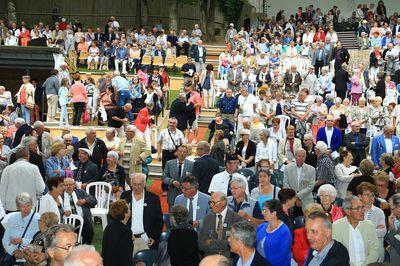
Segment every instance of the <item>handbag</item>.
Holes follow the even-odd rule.
[[[84,124],[89,123],[90,121],[90,117],[87,106],[86,106],[83,114],[82,121]]]

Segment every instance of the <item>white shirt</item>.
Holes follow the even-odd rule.
[[[192,203],[193,208],[193,212],[192,221],[196,221],[197,215],[197,211],[198,195],[198,190],[197,192],[193,198]],[[187,210],[189,210],[190,200],[190,198],[187,198],[187,202],[186,206]],[[189,218],[190,220],[190,217]]]
[[[300,167],[296,166],[297,172],[297,178],[298,186],[300,184],[301,180],[302,166]]]
[[[131,225],[131,229],[133,234],[141,234],[145,232],[144,230],[143,219],[144,199],[144,194],[143,192],[143,197],[137,201],[136,200],[133,194],[132,195],[132,212]]]
[[[203,46],[198,46],[199,58],[202,58],[203,56]]]
[[[384,138],[386,149],[386,153],[392,154],[393,153],[393,149],[392,140],[391,138]]]
[[[221,214],[222,216],[222,220],[223,226],[224,228],[224,222],[228,208],[229,207],[225,207],[225,209],[220,213],[216,214],[216,232],[218,229],[218,222],[219,220],[218,215]]]
[[[40,200],[39,211],[39,215],[41,215],[46,212],[52,212],[56,214],[58,218],[59,223],[62,222],[60,215],[60,212],[57,204],[53,197],[48,193],[47,192]],[[60,198],[59,196],[59,201],[62,202],[61,196]]]
[[[239,115],[242,117],[251,117],[254,113],[254,104],[257,104],[257,97],[252,94],[248,94],[248,96],[246,97],[239,95],[238,99],[238,103],[242,108],[243,112]]]
[[[211,181],[210,186],[208,191],[209,193],[214,192],[222,192],[226,194],[228,190],[229,182],[229,173],[225,170],[226,171],[214,175]],[[249,194],[249,191],[246,177],[238,173],[234,173],[233,175],[232,173],[232,180],[236,178],[241,178],[246,184],[246,193]]]
[[[330,130],[328,127],[325,127],[326,136],[327,140],[327,144],[328,148],[331,148],[331,141],[333,133],[333,126]]]
[[[351,265],[358,266],[364,265],[365,260],[366,258],[364,246],[364,242],[360,231],[358,227],[359,227],[359,223],[355,229],[353,227],[348,221],[347,219],[345,220],[348,222],[349,230],[349,248],[348,248]]]
[[[76,194],[74,190],[71,195],[66,192],[64,192],[64,200],[62,203],[64,207],[64,210],[68,210],[71,211],[72,209],[70,203],[70,198],[72,195],[73,202],[74,202],[77,214],[78,215],[83,217],[83,212],[82,207],[77,205],[77,203],[78,199]]]

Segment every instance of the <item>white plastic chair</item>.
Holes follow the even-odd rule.
[[[73,228],[75,228],[77,227],[77,223],[75,222],[79,221],[79,228],[78,235],[77,239],[78,243],[82,243],[82,233],[84,221],[83,217],[79,215],[74,214],[70,214],[67,218],[67,216],[64,216],[64,224],[67,224],[73,226]]]
[[[290,117],[286,115],[278,115],[275,117],[280,119],[280,123],[279,128],[282,133],[283,131],[284,138],[285,140],[286,136],[286,124],[289,123],[290,119]]]
[[[111,184],[104,182],[92,182],[87,185],[86,190],[87,193],[90,194],[90,188],[94,186],[95,192],[95,197],[97,201],[97,205],[93,208],[91,208],[91,213],[93,217],[100,217],[102,220],[103,232],[107,224],[107,215],[109,211],[109,205],[112,188]],[[109,193],[106,193],[105,188],[105,187],[109,187],[108,188]]]

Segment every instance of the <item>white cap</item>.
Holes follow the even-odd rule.
[[[92,151],[90,149],[84,148],[80,148],[77,150],[85,152],[90,156],[92,156]]]
[[[234,24],[232,23],[230,23],[229,26],[234,27]]]

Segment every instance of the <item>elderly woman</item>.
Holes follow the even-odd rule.
[[[306,158],[305,163],[310,165],[314,167],[315,168],[317,164],[317,156],[315,153],[315,149],[314,138],[312,134],[308,133],[303,136],[303,144],[302,146],[306,152]]]
[[[374,206],[375,196],[377,191],[375,186],[367,182],[362,182],[357,188],[357,192],[358,196],[364,205],[364,219],[372,222],[375,226],[376,233],[380,243],[379,248],[379,257],[378,262],[383,262],[385,254],[384,245],[384,238],[386,234],[386,228],[385,215],[382,209],[378,207]]]
[[[126,225],[131,215],[131,209],[125,200],[118,200],[111,205],[110,209],[110,213],[112,220],[107,226],[104,231],[102,243],[102,255],[104,266],[119,265],[133,265],[132,253],[133,249],[133,237],[131,229]]]
[[[348,115],[347,107],[342,104],[342,100],[340,97],[336,97],[334,100],[334,104],[329,110],[329,114],[331,114],[334,116],[335,122],[336,120],[335,126],[337,126],[339,125],[339,121],[343,115],[346,116]]]
[[[215,119],[211,121],[208,127],[210,130],[210,132],[208,142],[212,142],[211,141],[216,130],[222,130],[224,133],[225,139],[226,137],[229,141],[232,138],[231,131],[233,135],[234,129],[234,127],[232,123],[227,119],[222,119],[222,117],[221,113],[217,112],[215,115]]]
[[[108,128],[106,131],[105,138],[103,139],[107,148],[109,151],[114,150],[116,150],[118,147],[120,142],[120,138],[116,136],[116,132],[115,128]]]
[[[344,217],[344,214],[343,209],[333,204],[335,200],[337,195],[337,191],[333,185],[329,184],[325,184],[321,186],[320,186],[317,193],[320,203],[323,208],[325,213],[331,218],[332,222],[336,222],[335,221]]]
[[[58,224],[58,219],[57,215],[51,212],[46,212],[41,215],[39,221],[38,219],[39,230],[34,236],[32,241],[29,246],[28,246],[23,250],[24,258],[27,262],[24,264],[28,266],[32,265],[41,265],[39,266],[47,265],[46,260],[47,259],[44,248],[44,243],[45,235],[48,229],[54,225]]]
[[[270,140],[278,145],[280,139],[282,139],[286,137],[286,133],[285,130],[280,129],[280,118],[275,117],[275,118],[272,119],[272,127],[268,129],[269,133],[270,133],[269,138]],[[282,111],[281,109],[281,113],[282,115]]]
[[[394,161],[393,156],[389,153],[386,153],[382,154],[379,160],[379,162],[381,166],[381,170],[387,173],[389,177],[389,188],[391,188],[393,184],[392,180],[394,180],[394,175],[392,171],[392,169],[394,165]]]
[[[64,180],[60,177],[55,177],[48,179],[46,182],[48,189],[49,187],[49,192],[43,196],[41,197],[39,205],[39,213],[40,215],[46,212],[52,212],[56,214],[59,222],[62,222],[62,218],[64,214],[64,210],[62,205],[61,202],[62,202],[61,195],[63,194],[64,190]]]
[[[251,191],[250,195],[253,199],[257,200],[261,208],[265,202],[272,199],[276,199],[280,190],[281,189],[277,186],[271,184],[271,174],[269,169],[264,168],[260,168],[257,173],[259,183],[258,187],[257,187],[252,190]]]
[[[210,156],[216,160],[218,161],[219,165],[223,167],[225,164],[225,156],[227,152],[227,145],[229,145],[229,142],[225,139],[224,138],[224,132],[221,130],[216,130],[213,138],[214,140],[214,144],[213,144],[210,152]]]
[[[170,234],[168,238],[168,246],[167,250],[170,257],[171,266],[198,265],[200,260],[198,255],[199,253],[197,241],[198,238],[197,233],[193,228],[188,221],[188,210],[184,206],[180,205],[176,205],[171,209],[172,219],[172,223],[173,225]]]
[[[390,187],[389,184],[389,178],[387,173],[383,171],[379,171],[379,172],[375,174],[373,179],[375,183],[376,189],[376,196],[375,205],[380,207],[384,212],[386,217],[389,217],[390,213],[390,207],[388,203],[390,197],[395,194],[395,190]]]
[[[19,212],[10,213],[2,222],[5,229],[4,235],[2,241],[3,246],[6,253],[2,259],[1,264],[3,266],[14,266],[16,259],[23,259],[23,250],[32,240],[35,234],[39,231],[38,222],[40,215],[36,213],[32,208],[33,204],[31,196],[27,193],[23,192],[16,197],[16,202]]]
[[[334,170],[334,166],[333,162],[329,156],[327,154],[327,144],[321,141],[318,141],[315,147],[315,152],[317,156],[316,174],[315,191],[314,189],[315,193],[319,187],[323,184],[334,184],[335,182]]]
[[[336,181],[336,186],[337,190],[338,198],[343,199],[346,197],[347,193],[347,189],[349,184],[353,178],[357,178],[363,175],[358,171],[356,166],[351,165],[353,161],[353,157],[351,152],[347,150],[345,150],[340,153],[340,163],[335,166],[335,168],[334,172],[337,180]]]
[[[353,121],[359,121],[361,125],[360,132],[364,133],[365,134],[366,133],[368,128],[369,128],[369,114],[370,110],[367,106],[366,103],[367,103],[365,98],[361,96],[358,100],[358,105],[351,108],[350,113],[352,122]]]
[[[325,98],[326,94],[331,93],[332,89],[332,78],[330,74],[328,72],[328,67],[322,67],[321,70],[321,74],[318,78],[317,83],[317,93]]]
[[[125,187],[125,179],[126,175],[123,167],[118,163],[119,157],[118,153],[115,151],[109,151],[107,154],[106,164],[104,164],[100,170],[98,177],[98,180],[109,183],[112,187],[112,194],[115,199],[119,199],[119,198]]]
[[[21,106],[22,116],[25,120],[28,125],[30,124],[30,112],[33,108],[35,104],[35,89],[31,83],[30,80],[30,76],[23,76],[22,79],[23,83],[20,88],[16,95],[17,99],[17,101],[20,105]]]
[[[237,213],[245,219],[251,222],[256,226],[257,226],[263,222],[263,218],[260,205],[256,203],[258,201],[254,199],[248,195],[246,195],[246,188],[247,184],[240,178],[234,178],[230,183],[230,190],[232,195],[228,197],[228,208]]]
[[[56,176],[64,178],[67,177],[72,177],[73,175],[70,166],[68,158],[66,155],[66,146],[64,143],[60,142],[54,142],[51,148],[51,157],[48,158],[45,163],[46,175],[47,178],[58,177]]]
[[[261,158],[265,158],[269,160],[271,166],[274,166],[274,169],[277,169],[278,165],[277,166],[278,161],[277,154],[277,143],[269,138],[271,132],[266,129],[262,129],[259,133],[260,141],[257,145],[256,149],[255,162],[256,164]]]
[[[360,69],[355,69],[354,72],[354,74],[350,81],[351,81],[351,88],[350,93],[352,101],[352,105],[354,106],[358,104],[357,103],[362,94],[362,93],[361,74]]]
[[[328,109],[326,105],[323,102],[323,98],[321,95],[317,95],[315,99],[316,101],[315,103],[311,105],[310,110],[310,116],[312,124],[311,127],[313,135],[314,136],[316,136],[318,129],[325,126],[325,120],[328,113]]]
[[[256,245],[257,251],[273,265],[289,266],[291,259],[291,251],[290,249],[292,241],[290,230],[282,220],[284,215],[281,203],[276,199],[268,201],[263,204],[263,213],[265,222],[257,227],[257,243]]]
[[[381,133],[386,122],[386,118],[383,106],[382,105],[382,98],[378,96],[376,97],[375,97],[372,103],[372,105],[370,105],[369,112],[370,121],[372,126],[372,132],[373,136],[377,136]]]
[[[236,146],[235,153],[239,159],[240,163],[243,168],[247,168],[254,167],[255,165],[255,160],[254,160],[256,153],[256,144],[252,141],[249,139],[250,135],[250,130],[242,128],[240,131],[241,141],[238,142]]]

